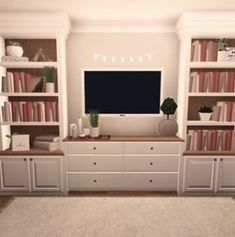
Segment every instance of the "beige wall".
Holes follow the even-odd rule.
[[[68,37],[67,45],[68,99],[68,116],[69,123],[76,121],[82,114],[82,68],[162,68],[164,71],[164,87],[163,92],[164,98],[169,96],[177,99],[178,65],[178,59],[179,43],[176,34],[172,33],[73,33]],[[159,121],[159,117],[101,117],[100,124],[102,134],[154,134],[157,121]],[[123,56],[127,58],[131,56],[143,55],[148,53],[152,53],[152,60],[148,60],[146,56],[142,63],[136,60],[132,63],[128,62],[123,63],[119,62],[114,63],[109,60],[105,62],[101,60],[94,60],[93,56],[95,53],[108,56]]]

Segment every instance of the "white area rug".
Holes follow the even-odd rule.
[[[0,236],[3,237],[111,237],[235,237],[235,200],[227,197],[169,197],[21,197],[15,199],[0,215]]]

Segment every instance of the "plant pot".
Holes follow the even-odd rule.
[[[175,136],[177,134],[178,130],[178,126],[177,122],[173,119],[164,119],[160,121],[158,125],[158,131],[160,136]]]
[[[91,127],[90,134],[91,137],[98,137],[99,135],[99,127]]]
[[[6,48],[6,52],[8,56],[19,57],[21,57],[23,54],[23,48],[20,46],[7,46]]]
[[[199,111],[199,114],[201,121],[209,121],[211,117],[212,113],[200,113]]]
[[[55,91],[55,87],[53,82],[46,82],[45,87],[45,92],[50,93],[54,93]]]
[[[228,56],[228,52],[226,51],[218,51],[217,54],[217,61],[220,62],[226,61]]]

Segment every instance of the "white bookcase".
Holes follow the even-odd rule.
[[[31,101],[35,102],[42,101],[48,101],[55,102],[58,106],[57,117],[55,121],[45,122],[27,121],[29,122],[13,121],[3,121],[1,110],[0,135],[0,150],[4,150],[8,148],[9,144],[9,139],[5,138],[7,134],[11,134],[15,132],[30,134],[31,144],[35,135],[46,134],[59,135],[63,139],[67,134],[67,105],[66,66],[65,41],[70,28],[70,24],[68,16],[63,14],[51,14],[39,13],[35,14],[31,13],[16,13],[4,12],[0,14],[0,58],[4,55],[9,40],[18,41],[23,48],[24,52],[23,56],[29,57],[29,62],[3,62],[0,60],[0,87],[2,87],[2,76],[6,76],[6,72],[26,72],[31,74],[34,78],[43,76],[43,67],[47,66],[51,66],[55,67],[56,73],[56,86],[55,93],[37,92],[24,92],[18,93],[6,92],[2,92],[2,88],[0,88],[0,106],[3,106],[4,101],[15,101],[19,102],[24,101]],[[46,62],[39,59],[39,61],[32,61],[33,56],[34,56],[39,48],[42,48],[48,55],[51,60]]]
[[[192,150],[187,145],[188,134],[189,130],[193,130],[197,131],[202,130],[211,134],[214,131],[234,131],[235,121],[200,121],[198,113],[198,109],[202,106],[215,106],[218,101],[230,101],[235,102],[235,91],[228,92],[218,91],[211,92],[207,89],[206,91],[198,90],[201,92],[190,91],[190,76],[192,72],[215,72],[228,72],[235,71],[235,62],[229,62],[225,61],[219,62],[216,59],[209,61],[208,58],[203,60],[199,55],[199,61],[192,61],[192,45],[196,40],[200,42],[204,41],[208,41],[218,42],[218,38],[226,38],[230,48],[235,46],[235,12],[187,12],[182,15],[177,24],[177,32],[180,39],[179,77],[178,96],[178,112],[179,134],[185,141],[183,148],[184,154],[181,164],[180,187],[180,192],[184,193],[201,192],[203,193],[212,192],[216,194],[226,193],[231,194],[235,189],[234,183],[228,180],[234,178],[230,168],[230,174],[226,176],[227,188],[221,189],[218,193],[217,183],[224,181],[222,176],[221,181],[217,175],[209,180],[207,177],[215,173],[218,173],[220,168],[226,165],[224,162],[229,162],[229,158],[234,163],[235,152],[230,149],[228,150],[214,148],[207,146],[196,146],[196,149]],[[210,144],[213,140],[207,140]]]

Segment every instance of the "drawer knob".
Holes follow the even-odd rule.
[[[25,158],[22,160],[26,161],[28,159]]]
[[[93,146],[93,150],[96,150],[98,148],[94,147]]]
[[[30,161],[33,161],[32,157],[31,159],[30,157]]]
[[[214,161],[217,161],[217,159],[214,159]]]
[[[153,162],[150,162],[151,167],[153,164]]]
[[[150,150],[154,150],[154,147],[150,147]]]
[[[221,158],[220,161],[223,161],[223,158]]]
[[[148,181],[151,183],[154,181],[150,180]]]
[[[98,163],[94,162],[93,161],[93,165],[96,165]]]
[[[96,179],[92,181],[95,183],[98,181]]]

